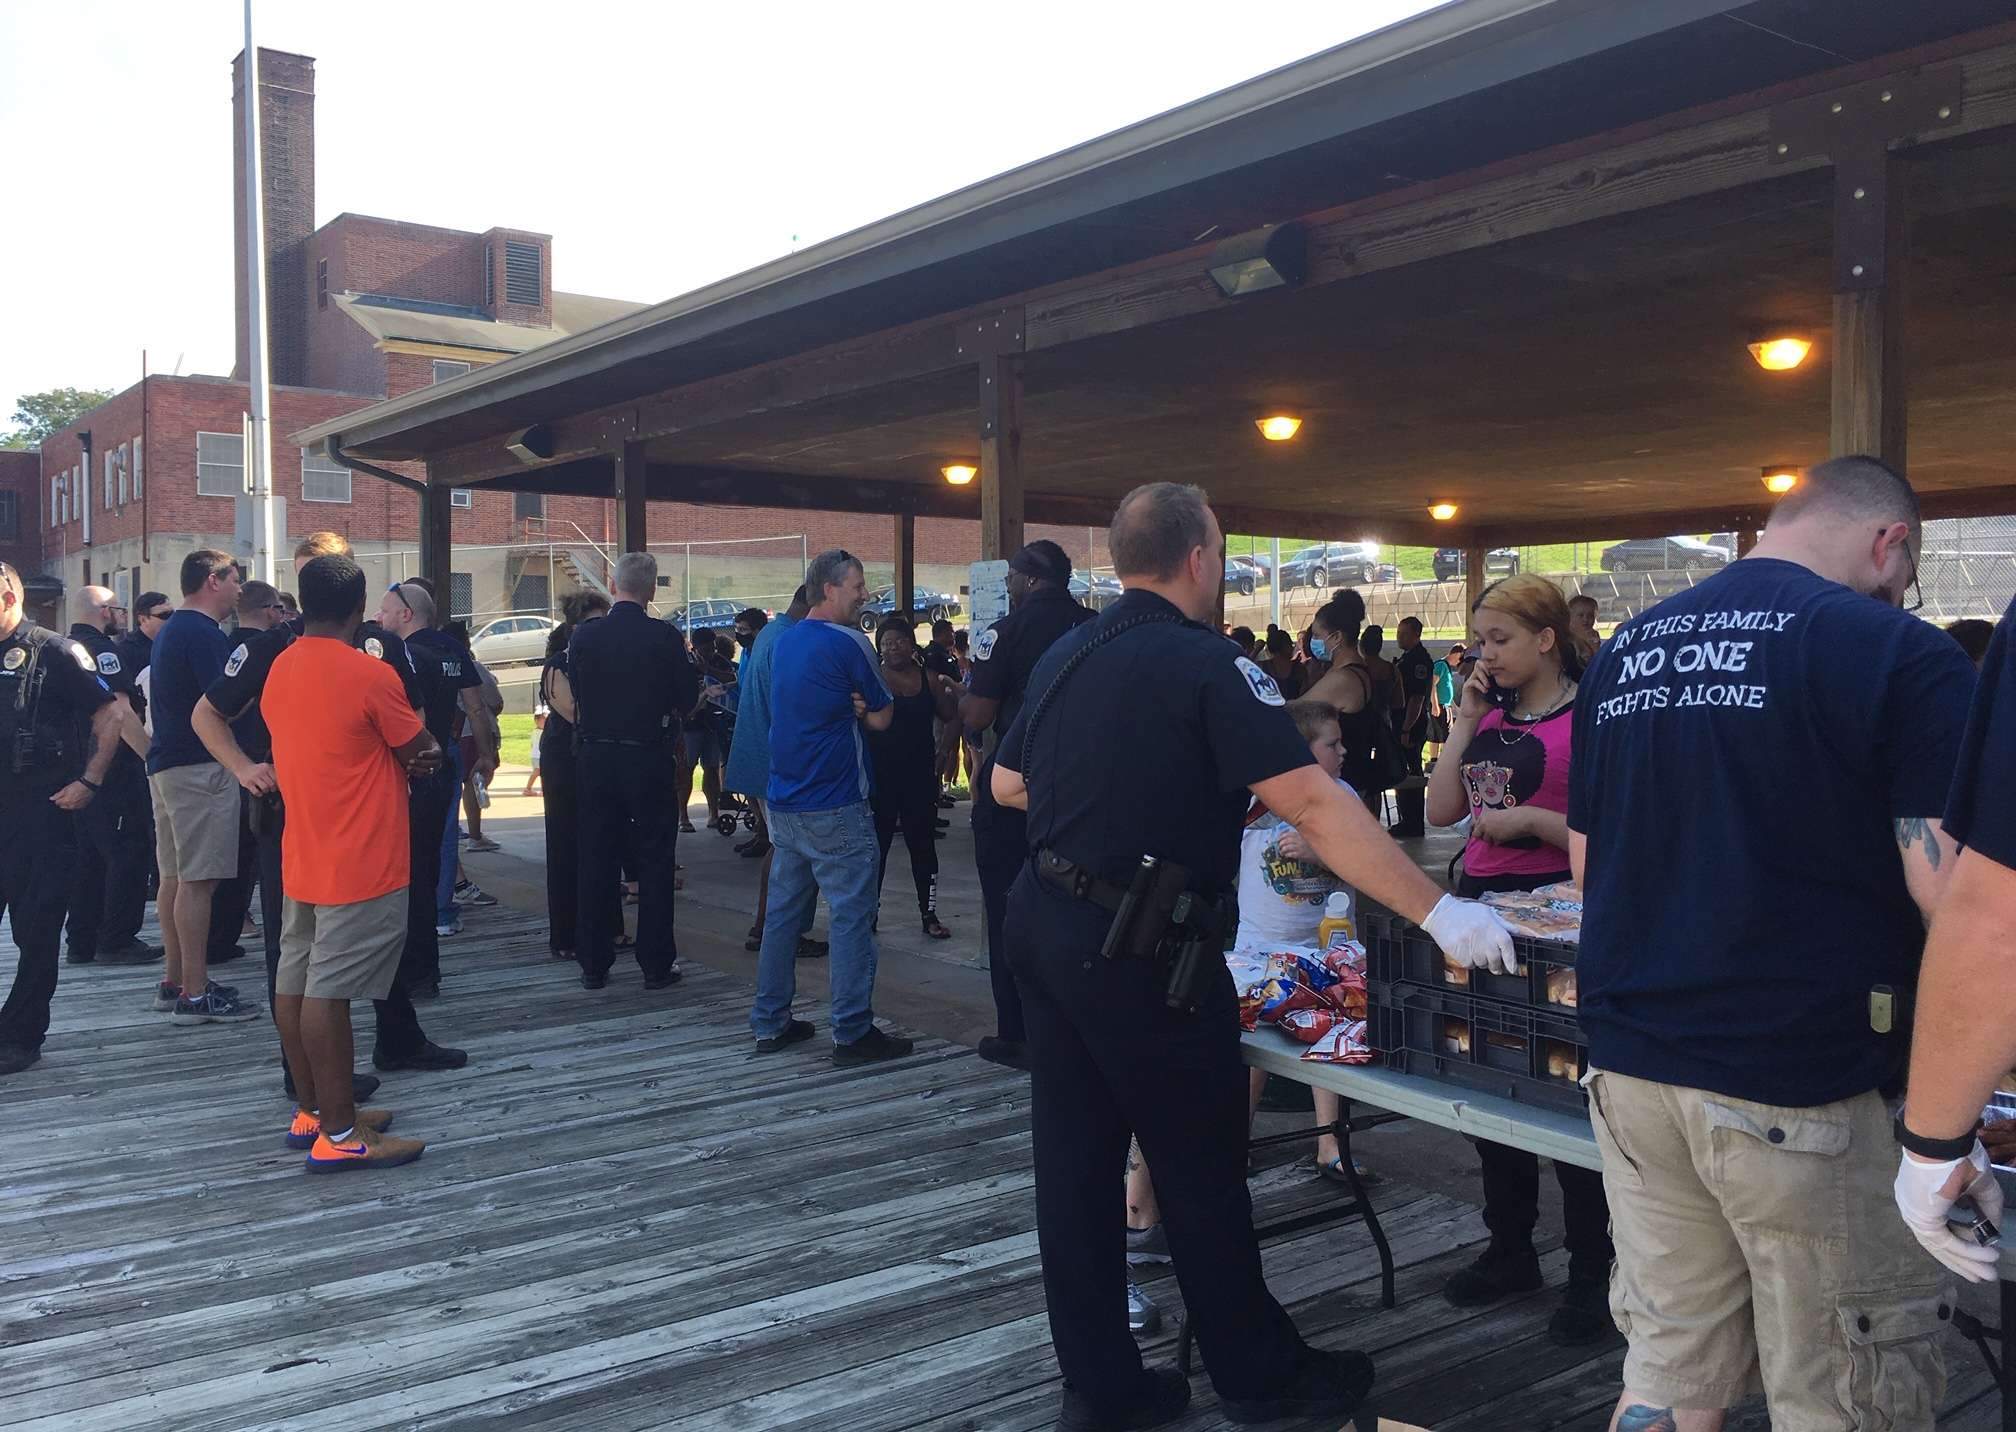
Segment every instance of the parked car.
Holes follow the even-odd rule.
[[[920,620],[936,621],[958,615],[963,611],[955,596],[920,587],[913,588],[913,599],[909,609]],[[895,589],[892,584],[871,593],[859,616],[859,624],[862,631],[872,634],[878,624],[896,610]]]
[[[1121,596],[1124,589],[1115,577],[1095,575],[1090,577],[1082,573],[1076,573],[1069,579],[1068,588],[1073,598],[1095,611],[1101,610]]]
[[[1444,548],[1436,550],[1433,560],[1434,577],[1438,581],[1447,581],[1465,575],[1464,550],[1455,548]],[[1517,548],[1497,548],[1486,552],[1485,575],[1511,575],[1520,571],[1520,556]]]
[[[1241,554],[1228,557],[1228,562],[1238,565],[1253,573],[1255,587],[1270,585],[1272,580],[1270,558],[1263,554]]]
[[[1369,542],[1331,542],[1306,547],[1283,559],[1280,570],[1280,584],[1283,592],[1305,586],[1320,588],[1351,585],[1368,585],[1377,582],[1380,564],[1378,544]]]
[[[1731,559],[1729,553],[1719,547],[1691,536],[1672,536],[1663,538],[1633,540],[1616,543],[1605,550],[1600,558],[1605,572],[1711,570],[1725,567]]]
[[[746,608],[746,604],[727,599],[711,599],[692,602],[691,606],[676,609],[667,619],[671,624],[688,633],[700,630],[727,630],[732,628],[735,616]]]
[[[1223,591],[1249,597],[1253,595],[1258,584],[1258,578],[1254,569],[1235,558],[1227,557],[1224,562]]]
[[[519,662],[534,663],[544,660],[548,634],[559,624],[552,618],[541,615],[510,615],[487,622],[474,633],[471,639],[472,652],[478,661],[492,668]]]

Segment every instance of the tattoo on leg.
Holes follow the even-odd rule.
[[[1656,1408],[1640,1404],[1633,1404],[1620,1412],[1617,1424],[1618,1432],[1676,1432],[1677,1426],[1672,1408]]]

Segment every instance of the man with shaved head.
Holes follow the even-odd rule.
[[[127,612],[111,589],[95,585],[82,587],[72,596],[70,638],[83,647],[115,699],[121,741],[100,793],[77,816],[77,866],[67,922],[69,963],[150,964],[162,958],[162,950],[139,939],[151,862],[151,828],[144,766],[148,743],[135,692],[136,671],[130,669],[116,642],[125,628]]]

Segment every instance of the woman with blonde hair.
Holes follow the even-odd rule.
[[[1467,897],[1502,891],[1528,891],[1569,879],[1567,811],[1574,699],[1594,643],[1572,627],[1567,601],[1551,580],[1524,572],[1487,587],[1470,614],[1478,657],[1450,715],[1450,731],[1427,790],[1427,819],[1444,828],[1471,819],[1457,894]],[[1538,1217],[1539,1163],[1532,1153],[1480,1141],[1489,1247],[1472,1266],[1451,1276],[1444,1293],[1458,1307],[1480,1306],[1542,1285],[1533,1236]],[[1570,1262],[1567,1288],[1549,1323],[1550,1338],[1565,1346],[1599,1341],[1611,1333],[1606,1287],[1613,1253],[1601,1174],[1556,1162]]]

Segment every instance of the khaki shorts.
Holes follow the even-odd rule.
[[[1891,1188],[1898,1156],[1888,1106],[1873,1092],[1829,1105],[1786,1109],[1593,1069],[1584,1081],[1603,1164],[1617,1258],[1609,1294],[1613,1317],[1629,1342],[1623,1382],[1632,1393],[1675,1408],[1726,1408],[1759,1390],[1767,1393],[1774,1432],[1930,1431],[1946,1385],[1941,1342],[1955,1304],[1953,1282],[1911,1236],[1895,1210]]]
[[[389,996],[403,951],[410,891],[403,888],[372,899],[341,905],[313,905],[286,898],[275,989],[277,994],[323,999],[382,999]]]
[[[157,837],[156,860],[161,878],[186,881],[229,880],[238,874],[241,812],[240,791],[236,779],[218,763],[208,762],[167,769],[149,776]]]

